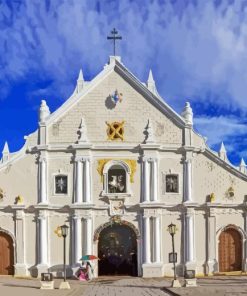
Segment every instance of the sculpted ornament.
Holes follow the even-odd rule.
[[[116,122],[110,123],[106,122],[107,126],[108,126],[107,130],[108,140],[117,140],[119,139],[123,141],[124,139],[124,125],[125,121],[121,121],[123,122]]]

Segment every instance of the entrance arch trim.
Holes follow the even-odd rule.
[[[121,221],[117,223],[112,221],[109,221],[101,225],[95,230],[93,239],[95,243],[97,240],[98,242],[99,236],[101,231],[106,228],[113,225],[113,224],[118,225],[120,225],[127,226],[133,230],[136,235],[137,239],[139,239],[141,235],[140,236],[140,232],[132,223],[125,220],[121,220]]]
[[[15,236],[12,234],[13,233],[5,229],[0,227],[0,234],[3,233],[4,233],[10,236],[12,240],[14,249],[15,251],[16,243]]]

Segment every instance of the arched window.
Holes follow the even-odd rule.
[[[117,160],[112,160],[108,162],[107,162],[103,170],[104,180],[103,189],[104,187],[102,194],[105,195],[112,195],[110,194],[117,195],[129,195],[130,193],[130,169],[128,165],[123,161]]]

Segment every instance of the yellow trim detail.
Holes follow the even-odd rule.
[[[108,126],[107,130],[108,140],[116,140],[121,139],[123,142],[124,138],[124,126],[125,121],[121,121],[123,122],[114,122],[110,123],[106,122],[107,126]]]
[[[105,164],[112,160],[119,160],[124,162],[127,163],[130,168],[130,182],[133,183],[134,183],[134,175],[136,171],[137,160],[123,159],[99,159],[98,162],[98,166],[97,170],[99,174],[101,177],[101,182],[103,182],[103,172]]]

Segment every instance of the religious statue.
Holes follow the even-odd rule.
[[[109,184],[109,192],[112,193],[121,193],[125,192],[125,185],[124,176],[122,175],[114,175],[110,176],[111,179],[108,184]]]
[[[88,142],[87,134],[87,130],[84,118],[82,116],[81,121],[78,132],[79,136],[78,141],[78,143],[87,142]]]

